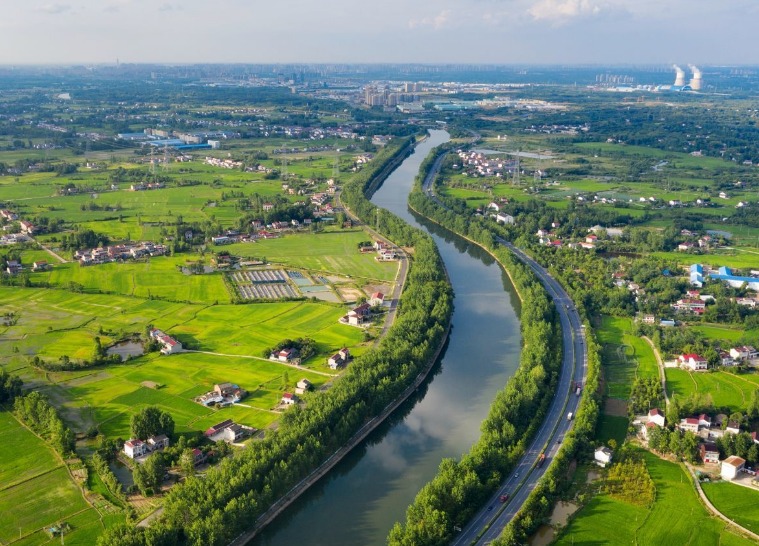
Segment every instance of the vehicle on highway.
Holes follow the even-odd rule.
[[[509,499],[509,495],[508,494],[504,494],[499,497],[499,501],[502,503],[504,503]]]
[[[537,466],[538,468],[542,467],[542,466],[545,461],[546,457],[545,453],[541,453],[538,458],[537,462]]]
[[[514,476],[514,478],[518,478],[519,477],[519,473],[515,473]]]
[[[570,421],[571,421],[573,417],[573,413],[571,412],[569,412],[567,416],[567,420]]]
[[[488,507],[488,511],[492,511],[493,507],[493,505],[491,505]]]

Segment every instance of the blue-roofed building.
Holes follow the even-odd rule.
[[[692,264],[690,267],[690,283],[691,285],[699,288],[703,286],[704,279],[703,276],[703,266],[700,264]]]
[[[728,283],[728,285],[734,288],[741,288],[745,283],[748,289],[759,292],[759,277],[754,277],[733,275],[731,269],[723,266],[724,267],[720,267],[717,274],[713,273],[709,275],[710,278],[716,280],[720,280]]]
[[[149,144],[156,147],[164,147],[164,146],[173,148],[181,146],[187,144],[183,140],[179,139],[165,139],[159,140],[150,141]]]

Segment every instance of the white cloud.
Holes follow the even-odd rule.
[[[528,9],[528,13],[536,20],[548,20],[556,22],[561,22],[578,17],[599,14],[603,8],[599,3],[588,0],[541,0]]]
[[[426,17],[419,19],[411,19],[408,24],[409,28],[414,28],[428,26],[436,30],[444,29],[449,24],[452,11],[448,9],[446,9],[434,16],[430,17]]]
[[[38,11],[50,14],[59,14],[67,12],[71,10],[72,6],[69,4],[57,4],[59,3],[51,4],[50,3],[39,7]]]

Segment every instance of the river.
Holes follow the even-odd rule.
[[[407,197],[422,161],[434,147],[449,140],[448,132],[436,130],[392,173],[372,198],[373,202],[432,234],[444,260],[455,292],[455,308],[452,320],[453,327],[447,345],[427,382],[380,427],[252,541],[255,546],[324,545],[383,545],[393,522],[405,519],[405,511],[421,487],[434,476],[441,460],[447,457],[461,457],[479,437],[479,427],[496,395],[518,367],[521,344],[518,316],[519,301],[507,276],[488,254],[453,234],[412,214],[407,207]]]

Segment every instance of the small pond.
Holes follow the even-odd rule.
[[[112,355],[116,354],[120,355],[122,362],[127,360],[130,356],[135,357],[140,356],[144,354],[144,348],[142,343],[138,341],[122,341],[110,347],[106,351],[108,355]]]

